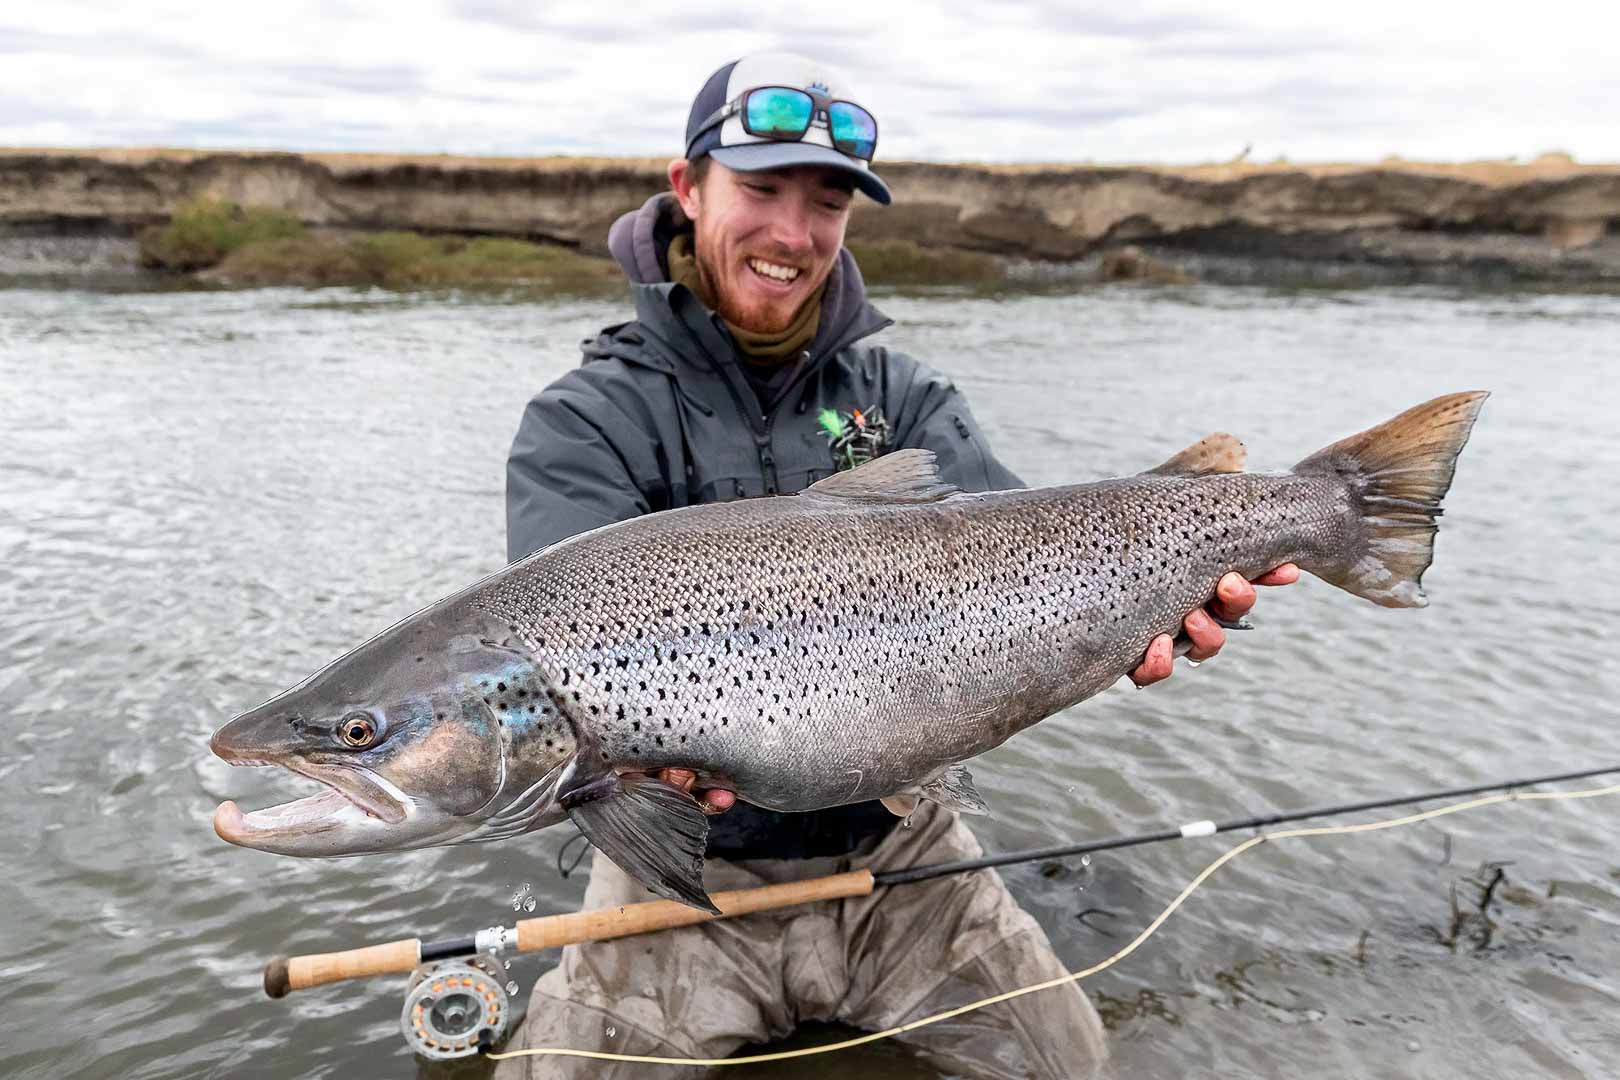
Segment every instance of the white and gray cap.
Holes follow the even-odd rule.
[[[871,170],[868,162],[835,149],[826,123],[814,123],[799,141],[781,141],[747,133],[740,115],[732,114],[721,123],[704,127],[720,111],[750,89],[766,86],[785,86],[815,92],[829,98],[860,103],[841,70],[794,53],[761,53],[747,56],[723,66],[708,79],[692,104],[686,131],[686,158],[694,161],[706,154],[728,168],[741,172],[771,170],[803,165],[824,166],[850,173],[859,189],[879,204],[888,205],[892,199],[888,186]]]

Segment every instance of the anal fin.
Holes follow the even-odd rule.
[[[885,797],[879,800],[884,807],[897,817],[908,819],[915,810],[918,800],[916,795],[901,794]]]
[[[559,802],[587,838],[613,862],[658,895],[719,915],[703,885],[702,874],[708,823],[697,801],[679,788],[653,777],[607,773],[580,782],[560,795]]]
[[[968,814],[979,815],[990,815],[990,808],[974,787],[970,773],[965,765],[958,764],[949,767],[942,774],[919,789],[920,796],[931,800],[949,809]]]

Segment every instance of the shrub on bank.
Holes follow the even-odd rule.
[[[231,202],[202,198],[183,203],[176,208],[168,224],[147,229],[140,237],[141,262],[146,267],[190,271],[214,266],[230,254],[248,245],[293,239],[303,236],[306,228],[294,215],[282,210],[263,208],[246,208]]]
[[[397,288],[474,285],[539,285],[563,289],[587,288],[622,282],[622,274],[612,262],[581,255],[571,249],[513,239],[423,235],[399,230],[372,234],[313,234],[246,244],[203,275],[207,280],[235,285],[374,285]]]
[[[848,244],[868,285],[882,286],[953,285],[992,285],[1005,279],[1005,270],[1001,260],[992,255],[955,249],[929,248],[903,240],[875,243],[852,242]]]

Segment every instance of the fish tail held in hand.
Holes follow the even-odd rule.
[[[1301,476],[1321,475],[1338,476],[1347,484],[1353,516],[1350,547],[1322,565],[1304,560],[1303,567],[1333,584],[1386,607],[1422,607],[1428,603],[1420,579],[1433,560],[1433,541],[1442,501],[1452,482],[1456,459],[1489,392],[1479,391],[1445,395],[1413,408],[1380,425],[1326,447],[1298,463],[1292,471]]]

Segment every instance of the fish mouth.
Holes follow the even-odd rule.
[[[413,802],[391,783],[363,766],[323,763],[304,760],[274,760],[256,759],[225,752],[218,746],[215,752],[233,766],[261,767],[278,766],[326,785],[326,789],[313,795],[245,813],[231,799],[216,808],[212,823],[217,834],[231,844],[254,848],[277,847],[278,843],[314,837],[324,832],[401,824],[409,817]]]

